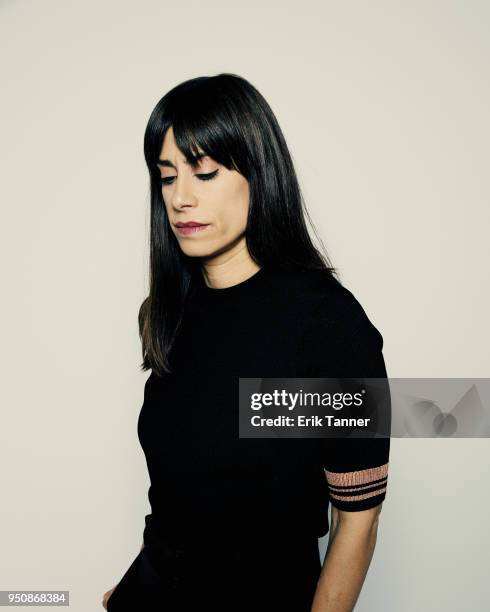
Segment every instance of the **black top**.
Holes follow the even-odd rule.
[[[138,435],[147,460],[151,485],[149,491],[151,514],[146,516],[145,544],[151,548],[166,542],[180,543],[189,538],[212,541],[216,548],[226,539],[239,537],[259,551],[263,538],[287,533],[319,538],[328,532],[328,503],[342,510],[359,511],[378,505],[386,496],[390,438],[256,439],[238,438],[238,377],[386,377],[382,337],[352,293],[324,271],[278,272],[262,268],[247,280],[231,287],[219,289],[207,287],[201,274],[194,279],[184,311],[183,323],[170,356],[175,372],[160,378],[152,371],[145,385],[144,400],[138,423]]]

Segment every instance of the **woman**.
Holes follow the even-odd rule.
[[[145,131],[144,148],[151,184],[150,291],[139,312],[144,370],[149,370],[137,432],[149,466],[151,514],[145,516],[144,546],[116,587],[103,598],[108,610],[193,610],[197,604],[216,611],[323,612],[352,609],[359,593],[375,546],[379,513],[386,491],[390,439],[255,439],[238,437],[238,386],[240,377],[386,377],[381,336],[351,292],[340,283],[326,255],[315,248],[306,228],[304,207],[291,157],[276,118],[264,98],[248,81],[231,73],[188,80],[168,92],[154,108]],[[329,548],[323,566],[319,557],[318,539],[330,530]],[[330,500],[333,520],[329,526],[327,511]]]

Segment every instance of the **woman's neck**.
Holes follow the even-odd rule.
[[[261,267],[251,258],[246,245],[232,253],[229,252],[221,254],[217,257],[206,261],[202,264],[201,269],[206,285],[213,288],[224,288],[232,286],[242,282],[254,275]]]

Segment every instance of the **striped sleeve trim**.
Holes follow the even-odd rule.
[[[377,467],[347,472],[333,472],[325,469],[325,473],[328,485],[329,493],[330,497],[336,500],[348,502],[361,501],[385,493],[387,488],[388,462]]]

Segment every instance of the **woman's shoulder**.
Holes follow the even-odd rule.
[[[385,377],[386,371],[382,351],[384,342],[382,334],[372,319],[372,313],[368,313],[354,292],[337,280],[312,273],[306,284],[312,289],[315,296],[315,303],[303,325],[303,330],[298,352],[298,367],[304,376],[362,376]]]
[[[300,295],[309,296],[310,308],[305,327],[313,334],[320,335],[327,332],[330,336],[334,333],[345,338],[366,335],[375,336],[382,344],[382,335],[372,321],[373,313],[368,313],[355,291],[345,285],[336,277],[325,270],[309,270],[305,272],[293,274],[293,282],[297,287]]]

